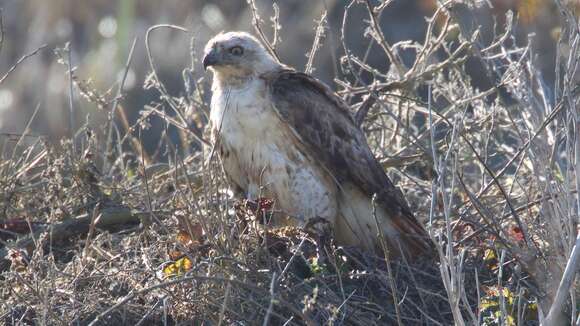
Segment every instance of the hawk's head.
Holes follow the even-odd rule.
[[[229,32],[218,34],[207,43],[203,60],[203,65],[205,69],[210,68],[218,78],[224,79],[235,78],[245,78],[252,75],[256,76],[273,70],[281,66],[268,52],[254,36],[244,32]]]

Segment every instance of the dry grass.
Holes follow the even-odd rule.
[[[108,102],[104,93],[70,77],[77,94],[118,118],[93,131],[88,124],[74,129],[74,136],[56,145],[28,133],[2,136],[0,168],[0,260],[0,318],[5,324],[92,325],[225,324],[332,324],[535,325],[550,314],[545,324],[577,323],[575,276],[578,262],[570,258],[577,234],[580,151],[577,70],[580,47],[579,23],[566,5],[556,0],[562,14],[556,86],[545,85],[534,66],[530,43],[521,48],[515,44],[510,16],[494,41],[487,44],[478,38],[478,31],[461,19],[468,6],[449,1],[442,4],[430,21],[424,43],[387,43],[379,25],[381,13],[389,4],[375,6],[369,0],[347,4],[342,32],[349,28],[348,11],[356,5],[368,10],[368,35],[393,63],[391,71],[378,71],[347,49],[343,37],[340,65],[344,78],[336,81],[338,92],[351,106],[377,156],[404,191],[417,216],[424,221],[437,244],[440,262],[393,262],[394,288],[383,260],[352,248],[331,248],[329,265],[317,264],[311,238],[297,229],[270,230],[256,222],[258,213],[231,198],[217,159],[204,150],[203,128],[209,111],[203,85],[192,79],[194,66],[184,69],[185,95],[172,97],[158,77],[149,51],[151,73],[144,86],[158,91],[159,99],[144,108],[136,124],[129,126],[121,104],[122,80],[117,97]],[[476,61],[495,86],[482,90],[474,89],[465,70],[466,60]],[[152,152],[146,152],[141,144],[151,119],[162,119],[166,126]],[[325,15],[321,16],[308,60],[310,69],[325,32]],[[267,42],[269,28],[254,10],[256,32]],[[407,66],[400,58],[400,51],[414,51],[417,60]],[[269,48],[275,52],[280,32],[277,28]],[[179,29],[173,25],[152,26],[150,34],[161,28]],[[59,52],[63,64],[68,64],[65,48]],[[168,276],[168,265],[180,271]],[[173,263],[178,260],[187,265],[181,269]]]

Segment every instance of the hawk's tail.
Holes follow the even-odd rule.
[[[402,249],[397,251],[399,252],[403,251],[405,255],[413,257],[420,256],[434,258],[437,254],[436,247],[431,238],[423,226],[412,216],[397,216],[390,219],[398,235],[395,239],[397,239]],[[391,246],[395,246],[398,244],[391,244]]]
[[[358,246],[370,251],[375,251],[383,252],[381,243],[380,234],[384,235],[391,257],[404,256],[413,260],[420,257],[436,257],[435,245],[425,230],[413,216],[394,216],[388,213],[386,209],[378,205],[373,212],[372,201],[355,186],[343,185],[339,202],[339,215],[335,225],[335,236],[338,244]],[[377,230],[377,221],[381,231]]]

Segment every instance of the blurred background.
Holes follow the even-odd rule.
[[[192,65],[190,43],[193,36],[194,76],[207,87],[202,78],[208,79],[200,65],[203,47],[208,39],[220,31],[236,30],[253,31],[251,10],[246,1],[168,0],[164,1],[142,0],[86,0],[1,0],[3,36],[0,52],[0,76],[4,75],[21,57],[45,44],[46,48],[22,62],[0,85],[0,134],[20,134],[37,106],[39,111],[31,126],[32,134],[45,135],[54,141],[65,136],[69,110],[67,66],[58,60],[55,50],[70,42],[72,64],[78,77],[89,89],[93,89],[108,102],[108,107],[100,110],[83,96],[75,85],[74,100],[77,127],[88,119],[92,125],[102,123],[116,93],[133,39],[137,40],[121,102],[131,124],[145,105],[160,96],[156,91],[143,89],[143,83],[150,70],[146,55],[144,37],[146,30],[153,25],[162,23],[184,26],[191,34],[165,29],[156,31],[152,36],[151,49],[160,79],[164,82],[170,94],[176,96],[184,92],[182,70]],[[278,1],[282,43],[278,47],[282,61],[303,71],[315,34],[316,26],[323,12],[328,11],[326,34],[314,64],[314,75],[336,88],[334,78],[345,78],[340,67],[340,57],[344,54],[340,37],[345,7],[351,1],[329,0],[311,1]],[[482,28],[481,42],[485,45],[505,22],[505,13],[510,10],[514,12],[518,41],[524,44],[531,38],[536,69],[541,70],[547,85],[553,85],[555,76],[555,43],[558,37],[559,13],[553,1],[537,0],[489,0],[473,10],[461,13],[468,23]],[[403,40],[422,41],[425,34],[426,20],[436,8],[436,0],[394,0],[383,13],[380,22],[386,37],[391,44]],[[368,63],[382,71],[388,71],[388,61],[376,45],[369,46],[371,39],[366,32],[368,17],[363,3],[354,1],[346,18],[345,43],[354,54],[363,57],[368,53]],[[272,26],[270,18],[274,13],[272,1],[257,0],[256,4],[263,20],[266,32],[271,36]],[[490,86],[475,66],[471,72],[474,87],[485,88]],[[413,62],[410,55],[403,52],[403,60],[407,63]]]

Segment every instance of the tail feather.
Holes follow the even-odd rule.
[[[415,256],[419,255],[422,256],[434,256],[436,253],[435,246],[429,235],[424,228],[415,218],[416,217],[412,216],[399,216],[391,217],[390,220],[397,231],[402,243],[404,243],[404,247],[410,255]]]
[[[382,233],[386,241],[392,256],[399,256],[404,255],[409,258],[420,256],[433,256],[435,247],[428,234],[425,230],[413,216],[392,216],[381,206],[376,207],[373,214],[372,201],[356,187],[348,184],[343,186],[339,200],[339,215],[335,227],[335,237],[338,244],[358,246],[370,251],[374,250],[383,253],[379,234]],[[382,232],[377,231],[377,220],[380,228]]]

